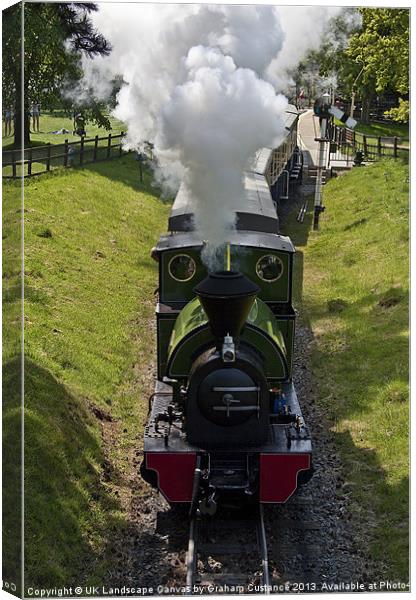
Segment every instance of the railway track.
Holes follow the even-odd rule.
[[[268,593],[270,589],[270,582],[266,534],[264,520],[264,514],[262,504],[244,509],[240,509],[238,513],[227,507],[219,509],[218,513],[215,517],[201,516],[195,516],[191,519],[186,564],[187,569],[186,584],[192,589],[211,589],[211,591],[222,591],[225,587],[234,588],[252,586],[264,593]],[[246,558],[250,556],[250,562],[254,564],[253,557],[257,552],[258,557],[257,568],[254,573],[248,573],[246,568],[247,562]]]
[[[261,505],[236,511],[231,509],[220,509],[215,517],[195,516],[190,523],[188,547],[186,559],[186,586],[196,593],[202,593],[206,590],[219,593],[234,591],[242,593],[272,593],[280,591],[295,592],[313,588],[302,588],[303,584],[309,586],[320,580],[317,558],[322,548],[320,536],[321,524],[313,517],[313,498],[300,495],[286,505],[265,508]]]

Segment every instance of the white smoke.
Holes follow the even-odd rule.
[[[269,6],[140,4],[104,3],[94,17],[96,27],[111,43],[113,50],[109,57],[84,60],[85,80],[97,98],[105,98],[108,93],[108,82],[121,73],[124,83],[118,95],[115,116],[126,123],[128,130],[126,144],[128,148],[139,149],[145,140],[153,141],[160,166],[159,177],[165,183],[178,185],[178,179],[182,180],[186,193],[194,202],[195,223],[201,234],[212,246],[223,243],[234,225],[235,213],[233,209],[244,198],[243,173],[259,147],[277,145],[284,132],[283,117],[288,100],[275,92],[285,88],[290,80],[290,70],[312,48],[317,47],[322,32],[329,19],[341,10],[322,7],[277,7]]]
[[[287,105],[287,100],[282,96],[276,96],[274,89],[270,84],[262,80],[251,69],[237,68],[231,56],[224,56],[219,50],[197,45],[190,50],[184,64],[186,71],[186,81],[175,88],[168,104],[163,108],[156,143],[159,148],[174,150],[184,170],[183,181],[185,192],[195,203],[195,223],[197,228],[212,245],[217,246],[227,239],[224,234],[234,226],[234,210],[244,197],[243,172],[250,160],[258,149],[268,144],[277,145],[281,140],[283,129],[282,115]]]
[[[327,32],[328,26],[331,20],[339,15],[344,9],[340,7],[316,6],[304,6],[300,7],[290,6],[278,7],[282,28],[285,33],[285,39],[281,50],[277,56],[272,60],[267,69],[266,76],[274,85],[277,91],[287,92],[289,86],[294,84],[290,75],[300,62],[312,50],[317,50],[322,42],[323,37]]]

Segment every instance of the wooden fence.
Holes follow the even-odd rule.
[[[367,135],[345,127],[334,126],[330,132],[330,141],[331,139],[329,158],[329,162],[353,162],[354,157],[359,150],[365,161],[372,161],[384,158],[409,158],[409,147],[400,144],[400,138],[396,137],[388,137]]]
[[[77,166],[122,156],[122,139],[126,134],[122,132],[116,135],[110,134],[104,137],[86,138],[82,137],[79,141],[69,142],[66,138],[63,144],[49,144],[28,148],[23,150],[3,150],[2,155],[2,178],[13,179],[30,177],[46,173],[57,168]]]

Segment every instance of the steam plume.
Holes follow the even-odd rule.
[[[163,183],[177,188],[179,178],[195,207],[195,223],[203,238],[215,246],[227,241],[227,232],[234,226],[234,208],[243,197],[243,172],[259,148],[278,144],[284,133],[283,116],[288,101],[281,95],[276,95],[276,88],[283,91],[290,78],[288,72],[319,39],[319,32],[338,9],[320,9],[320,29],[316,35],[306,34],[315,28],[314,12],[319,7],[308,7],[308,18],[300,19],[302,7],[294,14],[288,7],[219,5],[163,5],[114,3],[100,5],[100,11],[94,15],[95,25],[112,44],[112,55],[84,61],[85,77],[97,97],[106,97],[109,81],[121,73],[125,82],[118,95],[115,115],[128,125],[127,148],[139,149],[144,140],[153,141],[160,166],[158,174]]]

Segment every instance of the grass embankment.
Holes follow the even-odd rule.
[[[31,147],[48,144],[63,144],[66,138],[70,142],[79,141],[80,137],[73,135],[74,125],[73,119],[65,115],[64,111],[55,111],[54,113],[48,112],[42,112],[39,123],[40,128],[40,132],[34,132],[32,129],[33,125],[32,118],[30,122],[31,128]],[[85,128],[87,138],[98,136],[103,137],[110,133],[105,129],[94,124],[87,122]],[[4,150],[11,150],[14,146],[14,137],[12,128],[12,135],[5,137],[5,129],[3,120],[2,139],[2,146]],[[125,125],[120,121],[113,117],[109,117],[112,128],[110,132],[119,134],[122,130],[126,131]],[[60,130],[65,129],[71,133],[65,134],[54,134],[51,132]]]
[[[21,523],[21,414],[20,408],[21,398],[21,275],[21,191],[19,186],[6,186],[7,193],[3,195],[3,248],[2,265],[3,277],[2,332],[3,336],[2,353],[2,369],[3,373],[2,390],[2,447],[3,451],[2,462],[3,524],[3,582],[16,585],[16,591],[20,595],[21,567],[20,557],[21,553],[20,533]]]
[[[385,579],[408,581],[408,437],[409,433],[408,376],[409,203],[408,166],[401,162],[383,161],[367,167],[355,170],[328,183],[323,194],[326,210],[321,219],[319,232],[310,232],[312,214],[301,226],[293,219],[285,226],[298,248],[296,259],[298,283],[293,289],[303,290],[297,300],[302,305],[304,318],[309,322],[314,334],[313,373],[321,405],[329,415],[344,464],[345,485],[341,493],[351,493],[358,522],[365,533],[362,539],[370,541],[370,555],[386,563]]]
[[[87,169],[56,172],[27,182],[25,190],[25,480],[25,527],[26,585],[52,586],[104,582],[112,537],[121,535],[127,519],[120,498],[128,492],[133,467],[127,462],[134,448],[140,446],[150,377],[146,378],[154,351],[154,291],[157,284],[157,265],[150,259],[150,249],[166,226],[169,207],[160,201],[147,172],[143,184],[139,183],[137,164],[130,155],[116,161],[92,165]],[[11,224],[19,219],[18,207],[8,203],[4,215],[5,222]],[[5,183],[3,189],[6,199],[14,198],[17,183]],[[113,442],[108,446],[104,443],[107,433]],[[4,370],[13,369],[13,361]]]

